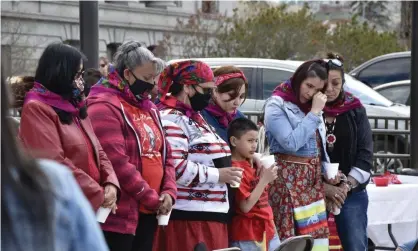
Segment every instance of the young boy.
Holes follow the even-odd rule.
[[[253,159],[257,146],[258,130],[257,125],[247,118],[238,118],[231,122],[228,129],[228,139],[232,153],[232,166],[242,168],[244,171],[242,179],[235,198],[236,213],[232,221],[232,225],[230,229],[231,235],[231,246],[238,247],[242,250],[261,251],[267,250],[271,251],[275,250],[279,247],[280,243],[273,221],[273,213],[268,201],[268,194],[266,190],[269,183],[273,181],[277,178],[277,167],[273,165],[273,167],[262,169],[259,176],[257,174],[257,167],[253,167]]]

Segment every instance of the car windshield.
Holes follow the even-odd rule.
[[[345,79],[346,83],[344,86],[345,90],[350,92],[357,97],[358,97],[363,104],[382,106],[389,107],[393,105],[393,102],[392,102],[371,88],[365,84],[355,79],[347,74],[345,74]]]

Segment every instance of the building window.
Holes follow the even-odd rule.
[[[70,39],[66,40],[62,43],[70,45],[78,49],[79,50],[81,50],[80,40]]]
[[[178,3],[182,1],[141,1],[141,3],[144,3],[146,7],[157,8],[162,8],[166,9],[168,7],[179,7],[178,4]]]
[[[219,12],[218,11],[218,6],[217,1],[209,0],[203,0],[202,3],[202,12],[205,13],[210,14]]]
[[[114,55],[116,52],[118,48],[121,44],[122,43],[109,43],[111,44],[107,44],[107,57],[112,63],[114,56]]]

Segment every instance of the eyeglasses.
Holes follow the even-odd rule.
[[[75,76],[75,79],[82,78],[84,74],[85,71],[83,70],[78,72],[77,72]]]

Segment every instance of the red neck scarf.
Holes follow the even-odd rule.
[[[89,95],[92,96],[104,92],[108,92],[113,93],[122,98],[127,102],[132,105],[136,107],[140,108],[146,111],[148,111],[155,106],[150,99],[143,99],[141,100],[135,97],[135,96],[130,90],[129,85],[117,72],[113,65],[109,64],[109,72],[107,76],[100,79],[97,84],[92,87]]]
[[[223,128],[227,128],[230,122],[235,118],[237,111],[236,111],[232,113],[228,113],[222,109],[219,105],[217,105],[215,101],[212,100],[212,101],[205,109],[208,113],[214,117],[215,117],[218,122]]]
[[[50,106],[72,114],[73,115],[79,117],[79,110],[85,106],[85,100],[83,99],[77,102],[74,100],[70,101],[65,99],[59,95],[50,91],[44,87],[41,83],[35,82],[33,88],[26,94],[24,104],[32,100],[36,100],[41,102]]]
[[[284,101],[290,102],[298,106],[305,114],[309,112],[311,108],[311,102],[308,102],[304,104],[302,104],[294,91],[291,83],[291,79],[290,79],[282,83],[275,88],[273,92],[272,96],[277,96],[281,97]]]
[[[345,113],[349,111],[363,106],[360,100],[352,94],[348,92],[343,92],[341,96],[335,101],[330,103],[327,103],[323,110],[326,117],[327,116],[332,117],[336,117],[341,114]]]
[[[185,104],[174,97],[170,96],[166,96],[161,102],[157,104],[158,109],[161,110],[167,108],[172,108],[179,111],[183,113],[189,118],[193,120],[201,126],[203,126],[206,124],[203,118],[200,113],[193,110],[191,106]]]

